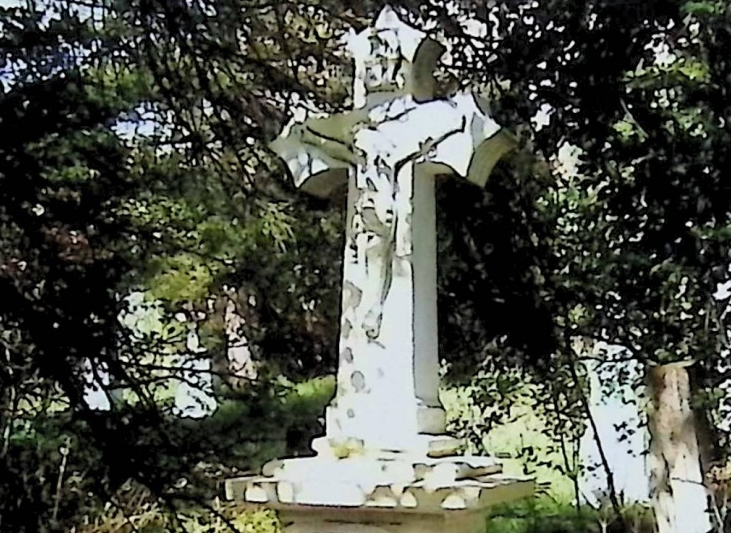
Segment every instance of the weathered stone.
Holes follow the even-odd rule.
[[[347,186],[347,211],[337,392],[326,412],[326,435],[312,441],[316,457],[280,460],[264,466],[263,475],[230,480],[226,484],[227,499],[265,504],[281,511],[287,531],[316,533],[396,531],[440,532],[485,530],[484,507],[533,493],[533,482],[530,478],[504,476],[495,459],[457,456],[462,443],[445,433],[445,413],[438,399],[439,369],[437,329],[435,176],[452,173],[483,187],[495,164],[515,143],[489,116],[486,104],[469,92],[435,100],[433,71],[444,48],[419,31],[405,24],[387,6],[372,27],[348,37],[348,46],[355,62],[354,111],[327,117],[298,112],[271,147],[286,163],[298,187],[324,198]]]
[[[226,484],[226,498],[230,500],[263,503],[274,509],[286,509],[292,506],[364,507],[397,509],[401,512],[418,512],[422,514],[440,514],[446,511],[483,509],[488,506],[527,496],[533,493],[533,482],[529,477],[520,478],[498,474],[490,474],[467,479],[446,481],[442,484],[431,485],[424,481],[410,480],[389,476],[374,475],[366,470],[367,464],[358,464],[352,460],[346,460],[350,464],[323,470],[323,464],[316,470],[312,462],[308,466],[313,468],[307,473],[318,478],[283,481],[273,477],[253,476],[228,480]]]
[[[349,38],[349,47],[355,59],[354,111],[329,117],[296,116],[272,146],[287,164],[298,186],[315,194],[326,195],[348,183],[348,208],[344,263],[338,392],[327,412],[328,441],[343,442],[356,438],[366,447],[390,450],[409,450],[422,445],[414,440],[418,434],[440,434],[444,432],[444,413],[438,399],[438,367],[436,313],[436,246],[434,177],[440,174],[456,174],[483,186],[496,161],[515,144],[487,114],[487,106],[471,93],[461,93],[444,100],[432,100],[433,72],[442,48],[422,33],[400,22],[393,11],[385,8],[374,27]],[[453,453],[453,446],[443,446],[440,440],[433,453]],[[383,431],[383,420],[389,420],[389,431]]]

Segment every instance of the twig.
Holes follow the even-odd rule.
[[[67,436],[65,445],[61,446],[60,451],[62,457],[59,469],[59,473],[56,485],[56,490],[54,498],[54,505],[52,513],[52,521],[56,523],[60,503],[61,493],[63,486],[63,481],[69,453],[70,449],[70,441]]]

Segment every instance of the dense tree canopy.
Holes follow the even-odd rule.
[[[0,82],[0,356],[0,479],[4,480],[0,527],[18,531],[57,530],[86,512],[81,496],[48,488],[62,462],[67,472],[89,471],[66,483],[105,499],[131,477],[168,499],[182,473],[246,465],[252,449],[230,443],[255,441],[274,421],[254,422],[281,403],[283,376],[295,381],[332,373],[335,363],[343,205],[323,203],[297,193],[267,146],[299,103],[330,111],[350,106],[351,66],[339,39],[347,30],[364,28],[383,2],[294,1],[277,3],[235,0],[77,2],[66,0],[0,10]],[[488,96],[497,119],[519,137],[521,149],[497,168],[483,193],[450,179],[440,183],[440,347],[453,379],[481,381],[486,373],[522,371],[543,383],[537,405],[555,411],[558,425],[581,404],[581,377],[573,347],[578,337],[620,344],[644,364],[697,360],[700,390],[713,399],[721,358],[728,356],[725,316],[712,294],[729,277],[729,158],[731,9],[721,1],[692,1],[410,2],[391,2],[412,23],[451,45],[437,72],[441,95],[467,86]],[[212,359],[218,401],[238,406],[204,431],[192,421],[180,421],[159,394],[171,377],[193,381],[182,360]],[[230,371],[227,304],[243,319],[242,333],[260,366],[255,384]],[[132,293],[142,293],[157,322],[143,331],[124,322]],[[110,411],[92,409],[86,395],[89,374],[110,376]],[[215,475],[188,485],[212,487]],[[190,333],[201,345],[191,354]],[[301,442],[314,429],[299,428]]]

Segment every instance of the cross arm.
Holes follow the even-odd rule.
[[[353,140],[352,132],[356,123],[363,118],[359,112],[352,112],[332,115],[328,117],[315,117],[304,120],[293,119],[285,128],[280,136],[270,144],[270,148],[285,162],[297,187],[310,194],[324,198],[329,197],[347,181],[347,170],[355,163],[355,156],[352,148]]]
[[[433,116],[452,117],[453,124],[440,138],[431,140],[431,145],[425,142],[424,151],[429,153],[422,159],[437,171],[448,170],[483,188],[496,163],[505,155],[517,146],[515,138],[501,127],[487,114],[487,105],[471,93],[463,93],[453,97],[447,101],[434,101],[433,104],[444,107],[446,112],[435,110],[430,111]]]

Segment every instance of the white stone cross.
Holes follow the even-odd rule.
[[[385,7],[373,27],[348,37],[348,47],[355,61],[354,111],[327,117],[295,116],[271,147],[286,162],[298,187],[325,198],[347,183],[347,207],[337,391],[326,416],[327,437],[314,446],[319,453],[347,442],[374,452],[423,452],[431,456],[453,452],[453,443],[445,436],[444,412],[438,398],[439,372],[437,325],[435,175],[456,174],[482,187],[495,164],[515,143],[489,116],[483,103],[471,93],[460,93],[441,99],[435,98],[433,72],[444,48],[423,33],[401,22],[392,9]]]

